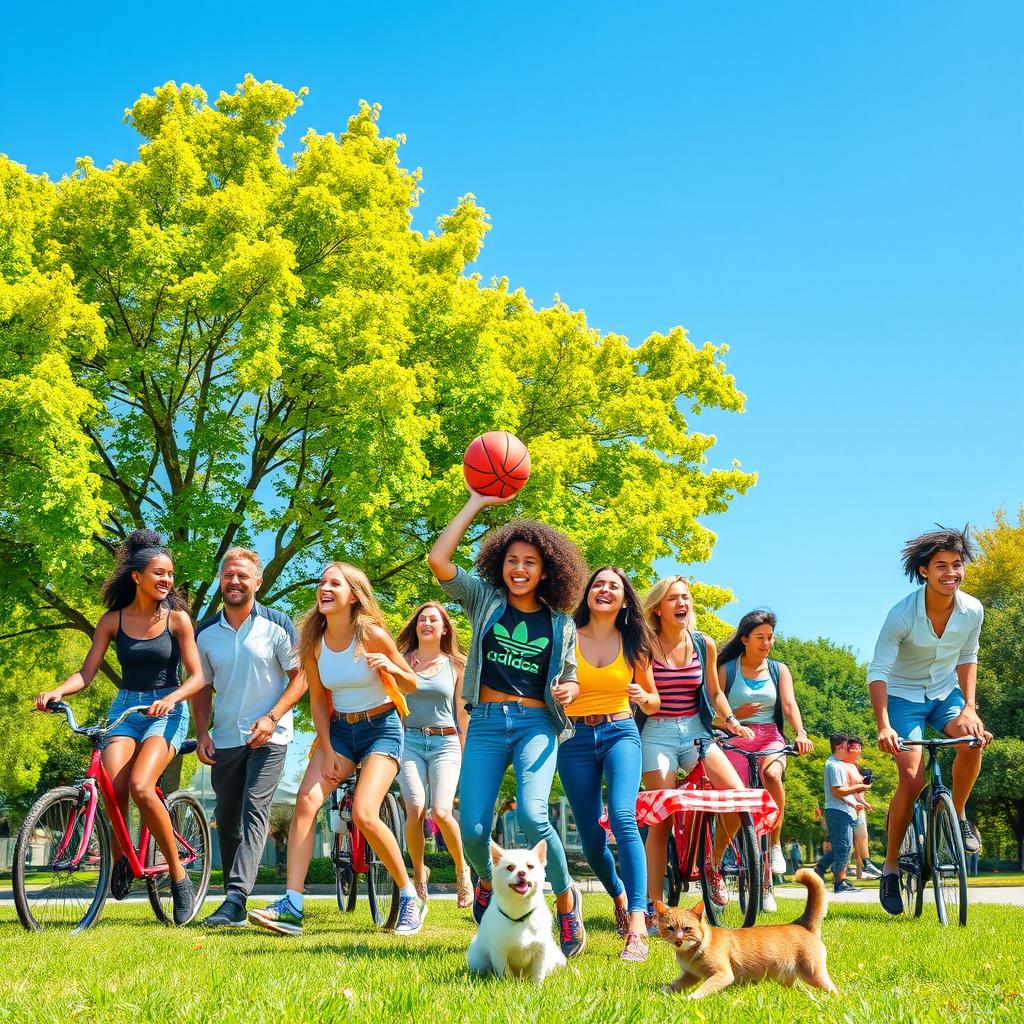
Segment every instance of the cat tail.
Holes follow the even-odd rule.
[[[794,874],[794,881],[805,886],[807,890],[807,900],[803,914],[793,923],[806,929],[816,935],[820,935],[821,925],[827,910],[827,894],[825,884],[815,871],[809,868],[802,868]]]

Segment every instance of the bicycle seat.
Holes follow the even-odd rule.
[[[183,742],[179,751],[179,754],[183,756],[185,755],[194,753],[197,749],[197,740],[193,739],[188,739]]]

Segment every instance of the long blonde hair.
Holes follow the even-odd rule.
[[[643,613],[655,634],[661,634],[661,617],[655,614],[655,610],[661,603],[672,586],[679,582],[684,583],[691,598],[691,604],[688,616],[684,624],[686,629],[692,633],[696,628],[696,620],[695,609],[692,599],[692,592],[689,580],[685,576],[677,575],[664,578],[657,581],[643,599]]]
[[[396,639],[396,646],[403,655],[409,654],[418,648],[418,639],[416,630],[419,618],[423,611],[429,608],[434,608],[439,612],[445,632],[440,641],[440,650],[459,665],[464,665],[466,660],[461,650],[458,638],[446,609],[437,602],[427,601],[419,606],[409,618]]]
[[[356,601],[350,606],[357,651],[364,647],[372,625],[387,629],[387,625],[369,579],[363,571],[353,565],[342,562],[332,562],[325,567],[321,575],[332,569],[338,570],[356,596]],[[315,655],[326,629],[327,620],[315,602],[313,607],[303,615],[298,624],[299,639],[298,654],[301,662]]]

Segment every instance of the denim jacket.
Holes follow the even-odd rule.
[[[471,620],[472,636],[463,682],[462,699],[469,705],[478,703],[481,680],[481,670],[483,637],[504,612],[507,602],[505,591],[458,567],[456,575],[451,581],[437,581],[447,595],[462,606]],[[564,709],[552,696],[551,689],[554,684],[577,681],[576,642],[576,628],[573,619],[565,613],[551,610],[553,635],[552,654],[545,690],[545,702],[559,729],[559,741],[569,738],[573,733],[573,728],[566,715]]]

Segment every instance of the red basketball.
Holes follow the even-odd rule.
[[[464,473],[467,483],[474,491],[489,496],[508,497],[522,488],[528,480],[531,469],[530,457],[526,447],[517,437],[505,431],[491,431],[475,439],[468,447],[464,456]]]

